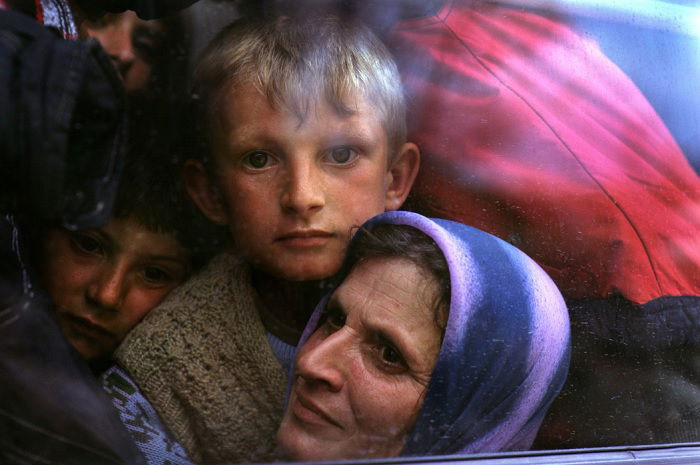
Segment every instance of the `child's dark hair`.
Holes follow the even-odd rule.
[[[144,94],[131,97],[129,113],[129,141],[126,158],[111,217],[132,219],[151,231],[173,235],[181,245],[192,252],[194,267],[201,266],[213,253],[214,244],[219,244],[215,233],[185,193],[179,170],[183,156],[180,152],[185,145],[185,132],[177,127],[177,119],[171,114],[164,114],[158,110],[163,108],[153,96]]]
[[[436,325],[443,333],[446,326],[450,303],[451,286],[449,269],[443,253],[433,239],[418,229],[406,225],[380,224],[369,230],[361,229],[357,232],[357,236],[353,242],[347,258],[346,269],[351,270],[359,263],[376,258],[402,258],[412,262],[435,279],[438,286],[438,293],[433,303]]]

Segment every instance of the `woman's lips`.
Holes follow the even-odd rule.
[[[342,426],[334,420],[317,405],[309,399],[304,397],[297,392],[294,400],[292,404],[292,412],[302,422],[314,425],[325,426],[331,425],[342,429]]]
[[[281,243],[289,247],[305,248],[318,247],[326,244],[335,235],[332,233],[320,230],[299,230],[283,234],[277,237],[276,241]]]

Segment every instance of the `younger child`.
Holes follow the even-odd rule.
[[[139,18],[135,12],[128,10],[122,13],[108,13],[94,21],[86,19],[81,23],[80,30],[81,36],[91,37],[97,40],[110,58],[121,77],[125,88],[130,93],[142,90],[146,87],[160,58],[167,54],[167,41],[174,39],[168,35],[168,25],[166,21],[157,19],[145,20]]]
[[[154,151],[159,151],[153,136],[137,129],[146,127],[144,118],[136,118],[136,112],[132,112],[130,145],[111,219],[101,228],[73,231],[58,227],[50,227],[43,233],[39,255],[37,259],[42,280],[54,304],[59,324],[69,342],[98,374],[111,363],[112,354],[127,333],[176,286],[185,280],[192,268],[192,254],[181,222],[183,209],[177,195],[172,173],[164,167]]]
[[[209,142],[208,157],[187,161],[183,169],[187,191],[203,213],[216,223],[227,226],[236,251],[220,254],[200,273],[178,289],[127,337],[115,357],[155,408],[168,429],[196,463],[252,462],[272,459],[276,430],[280,422],[286,376],[280,362],[290,365],[294,348],[308,317],[326,289],[324,281],[338,271],[354,228],[378,213],[399,208],[406,198],[419,168],[418,147],[405,141],[405,110],[400,80],[389,52],[368,29],[330,17],[241,19],[222,32],[207,49],[195,75],[203,128]]]

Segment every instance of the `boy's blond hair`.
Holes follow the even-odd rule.
[[[303,121],[324,98],[342,115],[353,114],[353,98],[363,97],[369,106],[377,110],[387,136],[390,153],[394,153],[406,140],[405,107],[403,91],[397,68],[390,53],[381,41],[366,27],[354,22],[346,22],[331,14],[300,18],[283,16],[264,18],[243,18],[236,21],[221,32],[206,49],[195,73],[194,89],[208,125],[220,114],[218,104],[226,93],[243,83],[250,83],[267,98],[273,108],[285,107]]]

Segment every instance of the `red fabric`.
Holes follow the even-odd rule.
[[[566,24],[553,19],[481,1],[449,1],[437,16],[399,23],[386,39],[397,58],[408,96],[409,139],[420,145],[423,155],[421,171],[414,192],[443,216],[478,227],[512,242],[539,262],[549,272],[567,298],[606,297],[617,293],[638,304],[661,296],[700,295],[700,181],[656,113],[628,77],[603,55],[595,43],[576,35]]]
[[[41,24],[45,23],[44,22],[43,11],[43,7],[41,3],[41,0],[35,0],[36,20]]]

